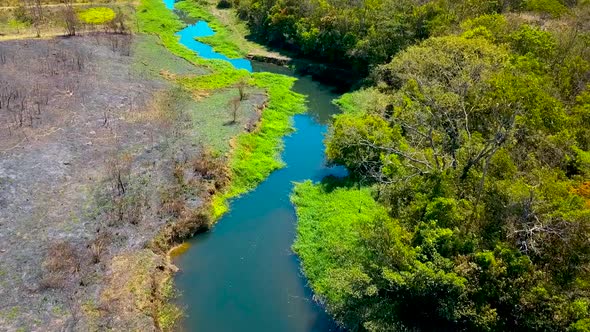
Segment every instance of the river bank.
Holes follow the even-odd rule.
[[[232,140],[232,147],[228,155],[228,163],[231,175],[231,180],[225,188],[220,188],[211,203],[211,210],[213,221],[227,212],[227,200],[240,195],[252,189],[259,183],[268,177],[271,172],[285,165],[279,156],[283,146],[281,137],[291,132],[291,115],[305,111],[304,100],[303,96],[290,90],[296,80],[286,76],[263,72],[249,74],[244,71],[236,70],[219,61],[208,61],[185,54],[171,39],[167,47],[192,62],[210,68],[211,74],[195,77],[175,77],[176,81],[189,90],[200,93],[227,88],[247,78],[250,86],[256,87],[266,91],[268,95],[268,102],[262,113],[260,122],[254,131],[238,135],[236,139]],[[183,20],[203,16],[203,12],[182,2],[176,4],[176,8],[183,10]],[[180,30],[180,26],[176,24],[176,29],[156,29],[152,32],[159,34],[162,40],[168,43],[169,33],[175,30]],[[214,50],[234,49],[228,40],[224,40],[221,48],[216,47]],[[219,28],[213,18],[209,17],[212,22],[211,27],[217,26],[216,33],[220,33]],[[162,7],[155,3],[151,3],[157,11],[161,11]],[[208,269],[200,271],[207,273],[211,276],[217,275]],[[293,276],[297,276],[298,265],[294,264]],[[164,13],[159,12],[158,19],[166,17]],[[304,286],[301,281],[297,281],[300,287]],[[321,309],[313,309],[317,312],[322,312]],[[197,37],[198,42],[204,37]],[[321,137],[316,140],[321,144]],[[179,258],[187,256],[187,252]],[[302,280],[299,276],[294,280]],[[154,17],[150,16],[147,22]],[[288,194],[285,198],[288,203]],[[189,254],[192,248],[188,248]]]
[[[295,132],[285,140],[285,169],[275,172],[253,191],[231,200],[232,209],[211,230],[192,239],[186,244],[174,248],[170,253],[175,255],[175,264],[181,269],[174,279],[181,295],[179,304],[185,308],[186,317],[182,322],[183,329],[190,330],[201,328],[206,330],[229,331],[249,327],[257,329],[289,331],[331,331],[339,329],[319,304],[315,302],[303,276],[299,272],[299,260],[289,252],[294,238],[295,212],[289,201],[293,181],[300,181],[310,178],[318,180],[329,174],[347,174],[343,169],[330,169],[325,164],[322,139],[326,129],[325,125],[337,110],[331,101],[337,96],[327,87],[315,82],[309,77],[297,77],[293,90],[307,97],[310,115],[298,115],[294,123]],[[251,66],[240,59],[227,59],[228,55],[237,53],[225,37],[230,34],[221,31],[222,41],[213,42],[216,36],[203,21],[197,22],[191,21],[191,13],[201,18],[207,17],[219,33],[220,25],[196,7],[188,7],[188,2],[167,5],[168,9],[175,8],[183,11],[183,21],[194,24],[179,32],[180,43],[206,57],[228,61],[235,67],[249,70]],[[255,63],[252,77],[255,81],[267,76],[276,79],[286,77],[268,73],[277,73],[294,77],[295,73],[289,69],[264,63]],[[235,198],[229,189],[221,199]],[[226,206],[214,216],[220,216],[227,211]],[[264,272],[262,266],[272,267],[272,271]],[[199,81],[195,80],[190,86],[202,86]],[[272,106],[272,89],[268,86],[270,101]],[[264,123],[264,114],[269,112],[268,108],[263,111],[262,125]],[[200,42],[217,45],[212,48]],[[286,99],[280,98],[283,107]],[[273,160],[279,160],[280,156],[274,156]],[[266,144],[268,137],[262,136]]]
[[[0,43],[0,87],[18,100],[19,109],[7,105],[3,96],[0,114],[0,222],[3,230],[0,234],[0,294],[4,301],[0,311],[0,330],[58,330],[72,328],[87,330],[138,328],[144,330],[167,325],[158,321],[157,311],[164,309],[164,303],[152,299],[166,297],[166,287],[154,289],[153,284],[168,284],[170,266],[162,255],[148,245],[162,227],[174,220],[163,198],[177,186],[173,171],[182,159],[179,150],[196,157],[202,154],[194,145],[195,131],[186,126],[186,118],[196,104],[188,94],[160,75],[161,71],[177,74],[200,72],[195,67],[167,52],[153,36],[96,34],[51,40],[8,41]]]
[[[7,301],[0,309],[0,329],[47,329],[52,330],[65,328],[161,331],[172,329],[182,312],[170,302],[175,293],[171,278],[177,270],[171,257],[186,249],[184,240],[209,229],[228,209],[227,201],[251,191],[274,171],[285,166],[281,156],[284,136],[293,132],[292,116],[306,112],[305,96],[293,91],[301,83],[295,77],[236,69],[224,61],[204,59],[180,44],[176,34],[187,26],[159,0],[143,0],[136,11],[137,35],[93,34],[69,38],[15,41],[0,45],[1,65],[5,66],[0,81],[8,74],[19,78],[7,86],[35,76],[23,77],[14,50],[29,49],[31,61],[49,53],[45,61],[36,61],[33,73],[51,71],[50,82],[42,75],[38,90],[26,91],[43,97],[45,88],[55,88],[46,103],[39,102],[40,114],[32,113],[33,98],[22,109],[22,123],[11,113],[0,112],[0,122],[7,125],[1,133],[3,158],[0,164],[0,222],[8,231],[0,236],[0,290]],[[199,9],[188,2],[178,4],[186,9],[183,19],[197,20]],[[30,189],[49,180],[54,181],[46,188],[58,188],[54,193]],[[214,45],[236,51],[231,37]],[[41,228],[44,236],[33,238],[26,231]],[[323,90],[313,83],[300,92]],[[29,172],[39,167],[39,159],[44,164],[43,172]],[[217,22],[215,17],[209,17],[213,27]],[[238,105],[232,118],[232,105]],[[224,35],[220,25],[216,32]]]
[[[290,131],[289,115],[304,111],[303,97],[288,90],[295,80],[271,75],[251,75],[219,62],[204,60],[180,46],[175,35],[184,25],[159,2],[143,1],[136,21],[141,33],[130,35],[96,33],[68,38],[0,42],[0,87],[5,91],[20,91],[19,108],[0,107],[0,223],[5,231],[0,234],[0,294],[5,301],[0,308],[0,330],[106,329],[154,331],[171,329],[180,312],[168,302],[173,294],[171,277],[176,270],[167,257],[170,247],[209,227],[216,214],[223,214],[226,198],[247,191],[281,164],[277,157],[282,136]],[[247,97],[240,101],[238,114],[233,119],[227,102],[241,95],[237,85],[243,78]]]

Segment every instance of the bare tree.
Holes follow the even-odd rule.
[[[123,34],[130,34],[131,32],[130,28],[127,26],[126,21],[128,19],[127,14],[126,16],[120,8],[117,11],[115,19],[114,19],[108,23],[107,29],[108,29],[114,33]]]
[[[237,84],[237,86],[239,94],[239,100],[242,101],[246,99],[247,99],[247,94],[245,90],[247,86],[247,83],[245,79],[243,77]]]
[[[64,5],[62,14],[63,14],[64,21],[67,35],[70,36],[75,36],[78,24],[78,20],[75,12],[73,6],[73,0],[61,0],[62,4]]]
[[[230,124],[235,124],[237,121],[237,116],[239,111],[240,105],[240,98],[238,97],[236,97],[229,102],[230,111],[232,116],[232,122],[231,120]]]
[[[5,65],[7,61],[6,51],[1,46],[0,48],[0,65]]]
[[[33,25],[35,29],[37,38],[40,38],[41,34],[41,26],[43,19],[43,7],[41,1],[42,0],[27,0],[27,5],[31,16],[33,21]]]
[[[120,35],[114,34],[107,35],[107,39],[110,45],[113,52],[118,53],[123,56],[130,56],[131,52],[131,40],[132,36],[127,34]]]

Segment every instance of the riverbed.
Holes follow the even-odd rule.
[[[199,235],[190,240],[190,249],[174,261],[181,271],[175,276],[175,285],[180,292],[179,303],[187,314],[181,325],[184,331],[337,331],[338,327],[320,304],[313,299],[313,294],[300,270],[300,262],[291,249],[295,237],[296,215],[289,198],[294,183],[308,179],[318,181],[328,175],[345,176],[344,168],[331,168],[326,165],[323,140],[327,123],[338,110],[331,102],[337,95],[331,89],[307,77],[299,77],[293,89],[307,97],[309,112],[305,114],[295,116],[293,122],[296,132],[284,139],[284,151],[282,157],[287,166],[273,173],[253,191],[231,201],[229,212],[221,218],[211,231]],[[207,58],[227,60],[194,38],[212,33],[206,22],[200,21],[179,32],[181,43]],[[245,59],[227,59],[237,68],[259,72],[270,72],[294,76],[290,69],[269,64],[251,62]],[[166,0],[168,8],[173,8],[173,3]]]

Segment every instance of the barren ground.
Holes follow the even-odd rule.
[[[138,37],[97,35],[64,39],[7,41],[0,44],[0,230],[0,330],[146,330],[166,329],[167,309],[164,299],[170,295],[165,283],[172,268],[163,257],[161,243],[187,234],[171,230],[168,225],[181,221],[191,224],[187,233],[206,226],[207,220],[198,213],[199,205],[210,196],[220,179],[210,176],[203,165],[222,165],[223,159],[203,153],[209,135],[199,131],[199,125],[228,118],[226,110],[212,111],[207,102],[218,103],[214,95],[197,102],[173,83],[162,77],[171,74],[203,74],[202,70],[167,53],[152,36]],[[246,127],[265,100],[264,94],[254,91],[235,127]],[[203,116],[205,109],[212,113],[210,117]]]

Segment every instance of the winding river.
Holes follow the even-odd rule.
[[[310,179],[317,182],[329,174],[345,176],[345,170],[341,168],[327,168],[325,161],[323,140],[327,122],[338,110],[331,102],[336,96],[331,89],[312,80],[308,77],[298,77],[293,90],[307,96],[309,113],[293,117],[296,133],[285,138],[282,158],[288,166],[273,173],[253,191],[230,202],[230,212],[223,216],[211,231],[197,236],[190,240],[190,249],[174,261],[181,268],[175,279],[175,283],[181,294],[179,301],[187,315],[182,324],[182,329],[188,331],[194,330],[211,332],[240,331],[271,331],[275,332],[302,331],[337,331],[338,327],[318,303],[312,299],[313,295],[300,269],[300,262],[291,249],[295,236],[296,215],[289,198],[294,182]],[[294,76],[293,72],[287,68],[240,59],[229,59],[222,55],[214,52],[210,46],[196,41],[196,37],[214,34],[205,21],[200,21],[178,32],[181,43],[204,57],[229,61],[237,68],[260,72],[264,71]],[[173,0],[164,0],[168,8],[173,9]]]

